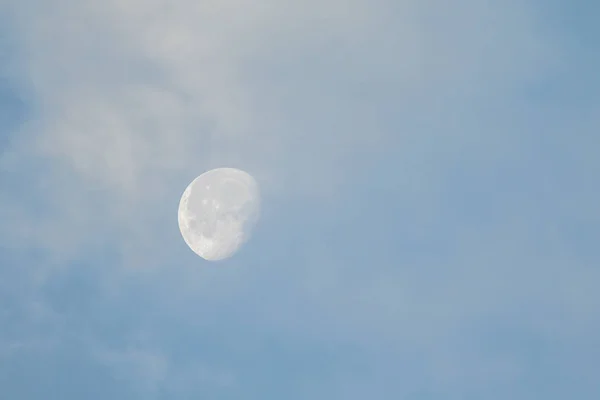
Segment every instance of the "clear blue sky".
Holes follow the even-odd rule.
[[[220,399],[595,400],[600,397],[600,35],[598,2],[571,1],[437,1],[338,0],[292,2],[224,0],[88,1],[7,0],[0,7],[0,400]],[[257,177],[263,196],[262,215],[253,237],[235,257],[218,264],[206,262],[188,250],[178,231],[176,213],[180,194],[194,177],[219,165],[242,168]]]

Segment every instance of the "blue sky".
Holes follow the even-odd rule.
[[[441,1],[338,0],[293,2],[225,0],[217,1],[7,1],[0,9],[0,399],[411,399],[597,399],[600,395],[600,250],[600,157],[600,94],[599,6],[590,2],[456,1],[451,8]],[[253,174],[262,188],[262,215],[253,237],[235,257],[214,265],[188,250],[178,231],[176,213],[180,194],[195,176],[218,166],[239,167]]]

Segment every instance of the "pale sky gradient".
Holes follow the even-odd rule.
[[[600,58],[600,5],[590,1],[457,0],[451,3],[438,0],[307,0],[300,2],[225,0],[2,0],[0,8],[0,400],[227,399],[590,400],[600,399]],[[205,170],[222,166],[239,167],[256,176],[265,202],[254,236],[235,257],[217,265],[202,260],[187,248],[178,231],[176,213],[180,195],[190,181]]]

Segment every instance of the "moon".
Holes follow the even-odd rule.
[[[235,168],[217,168],[206,172],[194,179],[187,187],[181,197],[178,210],[178,220],[179,228],[184,240],[191,250],[204,259],[211,261],[216,261],[228,258],[235,254],[250,237],[253,229],[259,217],[260,209],[260,196],[258,184],[252,176],[246,172]]]

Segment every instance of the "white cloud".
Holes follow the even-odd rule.
[[[165,266],[137,276],[132,293],[160,299],[159,315],[174,313],[193,330],[218,332],[227,324],[256,327],[240,335],[253,347],[268,333],[295,344],[334,341],[368,347],[369,354],[401,355],[407,347],[420,354],[424,376],[449,390],[471,385],[470,375],[502,384],[518,379],[525,363],[513,355],[474,354],[472,348],[455,348],[466,329],[489,317],[510,318],[527,332],[545,336],[560,331],[564,342],[582,337],[597,324],[594,292],[595,272],[578,268],[584,263],[569,253],[561,238],[540,237],[547,227],[529,226],[528,213],[539,209],[534,199],[507,196],[515,207],[483,226],[458,219],[437,223],[449,185],[445,172],[457,164],[479,171],[493,164],[524,166],[520,136],[541,113],[531,116],[522,95],[514,107],[512,93],[520,94],[563,64],[561,46],[536,18],[537,11],[524,2],[460,0],[449,5],[441,1],[304,1],[297,4],[273,1],[63,1],[15,0],[9,9],[18,49],[11,70],[31,108],[32,117],[11,139],[11,148],[0,155],[0,236],[4,246],[25,252],[40,252],[33,279],[44,282],[48,265],[64,267],[75,259],[106,263],[96,284],[104,296],[117,298],[130,288],[112,281],[130,278],[128,266]],[[193,176],[224,163],[247,169],[258,177],[273,208],[295,213],[304,201],[320,211],[296,217],[283,233],[267,226],[263,246],[289,245],[289,256],[263,255],[251,267],[236,259],[236,269],[203,271],[179,268],[194,257],[180,240],[174,215],[181,192]],[[215,386],[234,385],[237,375],[212,366],[184,365],[158,343],[130,341],[124,346],[104,345],[90,336],[93,357],[150,396],[165,388],[184,391],[199,381]],[[386,225],[374,223],[341,228],[309,217],[333,214],[363,188],[363,179],[373,179],[364,185],[401,198],[403,226],[419,244],[445,239],[450,243],[435,248],[444,255],[425,254],[398,267],[396,232],[368,232]],[[597,197],[592,187],[585,196],[573,189],[555,202],[563,217],[597,218]],[[570,141],[570,158],[583,170],[595,170],[593,138]],[[335,249],[323,237],[341,236],[340,229],[364,231],[373,239],[357,252],[363,259],[353,260],[357,239]],[[20,342],[0,338],[0,354],[21,350]],[[381,154],[399,163],[378,168],[379,178],[369,175]],[[561,126],[548,114],[554,132],[572,129],[573,114]],[[299,256],[302,269],[290,270],[283,259]],[[61,316],[46,310],[50,325],[63,326]],[[526,266],[541,263],[547,276],[537,277],[541,269]],[[374,219],[388,217],[385,210],[376,209]],[[557,310],[556,319],[545,318],[548,309]],[[572,185],[591,182],[592,173]],[[433,238],[430,229],[448,229]],[[129,334],[129,325],[119,328],[118,334]],[[356,224],[362,223],[362,210],[356,212]],[[452,369],[466,359],[464,371]],[[356,193],[346,188],[358,180]],[[563,283],[556,291],[551,282]]]
[[[377,156],[377,146],[398,146],[398,157],[410,157],[410,142],[446,140],[442,132],[397,131],[390,110],[400,119],[417,113],[444,121],[456,111],[446,101],[462,99],[466,108],[472,94],[515,86],[541,72],[552,54],[526,5],[462,1],[449,8],[442,3],[339,1],[301,3],[225,1],[212,2],[166,1],[87,2],[64,0],[51,5],[34,0],[11,4],[19,51],[20,82],[35,115],[21,130],[11,153],[2,157],[3,174],[14,175],[38,166],[28,178],[33,182],[25,196],[41,196],[53,207],[34,221],[20,221],[24,236],[37,232],[39,236],[25,240],[64,252],[68,246],[84,247],[96,229],[115,229],[133,237],[143,233],[130,231],[141,221],[160,220],[172,211],[174,199],[189,180],[207,168],[225,164],[239,165],[257,175],[268,192],[317,196],[330,195],[366,159]],[[9,214],[27,218],[33,206],[8,200]]]
[[[458,1],[451,8],[442,2],[333,1],[300,3],[225,1],[53,1],[14,1],[11,8],[18,45],[19,82],[32,108],[33,118],[16,133],[12,149],[0,157],[1,174],[21,183],[12,193],[2,193],[3,238],[22,249],[41,248],[57,260],[71,259],[95,248],[110,247],[123,265],[170,264],[173,257],[169,244],[178,240],[174,215],[180,192],[194,176],[211,167],[230,163],[256,173],[267,193],[278,199],[332,199],[340,183],[349,180],[353,173],[378,157],[379,152],[394,149],[400,161],[397,182],[439,190],[441,172],[447,164],[466,157],[495,158],[484,150],[510,145],[512,139],[484,137],[480,121],[463,118],[474,109],[493,121],[496,111],[482,110],[483,99],[492,107],[503,104],[498,96],[546,75],[561,54],[525,2]],[[431,206],[432,197],[417,191],[415,202]],[[338,260],[332,258],[330,273],[335,281]]]

